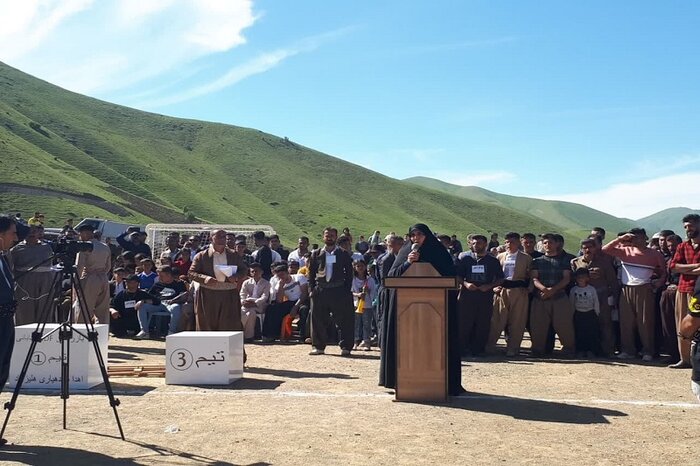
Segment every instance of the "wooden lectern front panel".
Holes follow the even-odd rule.
[[[446,328],[446,294],[444,289],[398,289],[397,294],[397,383],[396,400],[431,401],[443,401],[447,399]]]

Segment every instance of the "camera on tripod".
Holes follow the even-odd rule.
[[[93,252],[93,243],[89,241],[79,241],[62,239],[53,245],[54,254],[59,255],[76,256],[80,252]]]

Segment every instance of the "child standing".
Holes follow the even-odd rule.
[[[600,307],[597,292],[595,288],[589,284],[590,277],[588,269],[584,268],[578,268],[574,274],[577,285],[573,287],[570,293],[570,298],[571,304],[574,310],[574,322],[576,351],[578,357],[593,357],[601,354],[600,347],[600,341],[598,317],[600,313]]]
[[[362,260],[356,260],[353,264],[354,276],[352,286],[352,291],[356,310],[355,327],[355,349],[360,349],[366,351],[371,349],[372,324],[374,313],[374,307],[373,303],[377,290],[376,282],[368,275],[366,263]]]

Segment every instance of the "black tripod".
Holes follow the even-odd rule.
[[[89,314],[82,286],[78,278],[75,264],[76,252],[69,248],[67,252],[57,253],[45,261],[29,269],[26,273],[32,272],[37,268],[57,258],[63,269],[63,273],[56,273],[51,293],[47,301],[35,330],[33,331],[31,343],[10,401],[5,403],[4,408],[8,410],[0,434],[0,438],[4,438],[4,433],[18,397],[37,344],[50,337],[53,333],[58,333],[61,349],[60,395],[63,400],[63,429],[67,429],[67,401],[70,395],[70,343],[73,337],[73,332],[81,336],[92,344],[101,373],[106,392],[115,417],[121,439],[125,439],[116,407],[120,405],[120,401],[115,398],[98,342],[98,334],[95,329]],[[85,330],[76,329],[72,321],[72,311],[65,317],[60,315],[61,287],[62,279],[70,279],[71,288],[75,290],[82,320],[85,324]],[[61,323],[58,327],[44,335],[44,331],[50,317],[53,305]]]

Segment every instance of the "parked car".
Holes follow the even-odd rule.
[[[141,231],[145,230],[143,225],[137,225],[121,223],[103,219],[93,218],[85,218],[73,228],[77,231],[81,225],[88,223],[94,226],[94,230],[100,231],[102,235],[102,242],[109,238],[114,242],[115,238],[126,231],[129,227],[138,227]]]

